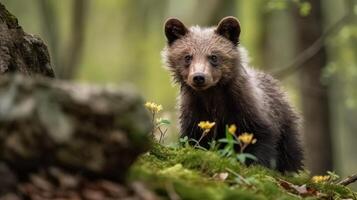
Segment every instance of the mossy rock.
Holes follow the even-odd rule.
[[[17,18],[8,11],[4,5],[0,1],[0,75],[12,73],[16,73],[15,72],[24,74],[28,76],[36,76],[40,75],[48,77],[56,77],[50,60],[50,56],[46,44],[38,37],[31,34],[26,33],[18,23]]]

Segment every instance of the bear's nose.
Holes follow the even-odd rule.
[[[198,73],[194,75],[193,77],[193,81],[196,85],[200,85],[199,86],[204,84],[205,82],[205,75],[201,73]]]

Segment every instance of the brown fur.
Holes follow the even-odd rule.
[[[168,41],[168,45],[163,51],[163,57],[176,82],[180,85],[180,118],[181,134],[197,140],[201,136],[202,132],[197,125],[200,121],[213,121],[217,123],[214,129],[200,144],[207,147],[209,141],[225,137],[225,125],[235,124],[238,126],[238,133],[248,132],[253,133],[257,139],[257,143],[248,147],[245,151],[256,156],[259,164],[282,171],[297,171],[302,168],[302,150],[298,139],[299,131],[299,118],[286,99],[285,95],[280,88],[277,81],[270,76],[252,69],[248,67],[245,51],[239,44],[240,25],[237,19],[229,17],[222,20],[216,28],[208,28],[192,27],[188,29],[178,19],[169,19],[165,25],[165,31]],[[197,86],[192,78],[198,73],[205,77],[204,85]],[[217,56],[216,62],[212,62],[211,55]],[[185,59],[189,55],[192,59]]]

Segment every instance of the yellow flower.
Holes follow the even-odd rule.
[[[148,109],[152,108],[153,103],[151,102],[146,102],[145,105],[145,107],[149,108]]]
[[[163,110],[163,106],[161,105],[157,105],[156,108],[157,112],[161,112],[159,111]]]
[[[236,131],[237,128],[235,124],[233,124],[229,126],[228,131],[230,134],[234,135]]]
[[[326,176],[313,176],[311,180],[315,183],[319,183],[328,181],[330,178],[330,176],[328,175],[324,175]]]
[[[238,136],[239,141],[245,144],[255,144],[257,140],[254,137],[253,139],[254,135],[253,134],[247,133],[243,133],[243,134]]]
[[[146,108],[153,113],[157,113],[161,111],[162,109],[163,111],[163,109],[162,105],[157,104],[152,102],[146,102],[145,105]]]
[[[198,125],[203,131],[203,133],[208,133],[213,126],[215,126],[215,122],[203,121],[201,121]]]

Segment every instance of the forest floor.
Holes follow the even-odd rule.
[[[153,114],[152,122],[144,109],[142,99],[131,92],[116,91],[111,88],[94,88],[90,86],[82,86],[58,81],[29,79],[21,76],[7,77],[3,76],[0,82],[0,200],[43,199],[82,200],[137,199],[149,200],[164,199],[178,200],[191,199],[203,200],[234,199],[258,200],[271,199],[357,199],[357,193],[338,183],[339,177],[334,173],[313,178],[306,172],[284,175],[260,166],[246,166],[242,164],[246,158],[252,159],[252,155],[243,153],[235,154],[233,148],[240,136],[233,135],[235,131],[229,130],[225,141],[228,147],[223,153],[217,149],[205,150],[199,146],[193,147],[189,145],[187,139],[174,146],[166,146],[153,142],[152,148],[148,151],[149,145],[148,134],[154,121],[155,129],[161,130],[159,126],[170,123],[166,120],[155,120],[154,116],[161,110],[163,106],[152,103],[144,104]],[[0,2],[0,40],[7,51],[0,52],[0,58],[6,58],[0,67],[2,72],[20,72],[26,75],[40,74],[50,77],[54,77],[49,58],[49,54],[45,45],[39,38],[26,34],[18,24],[16,18],[7,11]],[[203,137],[215,123],[205,122],[199,125],[203,130]],[[248,133],[240,145],[254,144],[256,140]],[[141,152],[145,152],[131,165]],[[127,176],[127,181],[122,180]]]
[[[156,143],[153,148],[148,152],[140,157],[131,169],[129,181],[142,181],[156,194],[160,197],[176,200],[183,199],[248,199],[257,200],[262,199],[300,199],[304,198],[309,199],[357,199],[357,193],[352,191],[350,188],[337,184],[337,175],[332,174],[328,175],[328,180],[321,177],[315,177],[315,181],[307,172],[301,172],[297,174],[282,175],[281,173],[258,166],[246,166],[231,158],[222,157],[218,152],[199,149],[195,149],[189,146],[166,147]]]

